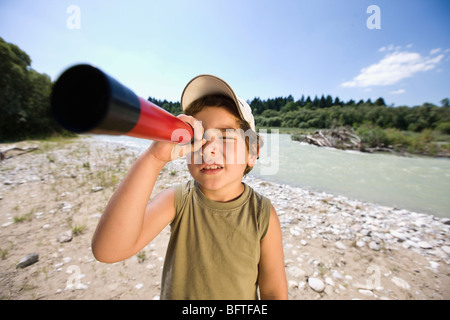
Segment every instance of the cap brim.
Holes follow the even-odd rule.
[[[193,102],[198,99],[208,95],[217,94],[221,94],[231,98],[235,101],[236,107],[240,114],[238,100],[236,95],[231,87],[223,80],[215,76],[206,74],[204,75],[200,75],[192,79],[186,86],[182,94],[181,101],[181,106],[183,111]]]

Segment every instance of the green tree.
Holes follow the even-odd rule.
[[[0,37],[0,115],[0,140],[18,140],[37,135],[44,135],[56,132],[63,132],[62,128],[50,117],[50,108],[51,80],[47,75],[38,73],[31,68],[31,60],[27,53],[14,44],[6,42]]]

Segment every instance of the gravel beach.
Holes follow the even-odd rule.
[[[111,264],[100,263],[93,257],[90,246],[91,238],[104,208],[117,185],[138,156],[138,151],[114,144],[109,144],[90,138],[78,138],[47,141],[25,141],[14,144],[0,144],[0,151],[9,150],[0,164],[0,298],[4,300],[33,299],[159,299],[162,268],[170,232],[169,226],[138,254],[122,262]],[[286,271],[291,299],[450,299],[450,219],[388,207],[271,182],[248,176],[243,180],[260,193],[270,198],[279,216],[282,228]],[[154,193],[191,179],[183,159],[166,164],[157,182]],[[31,146],[38,149],[24,151]]]

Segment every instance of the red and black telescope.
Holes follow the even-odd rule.
[[[81,64],[72,67],[63,72],[54,85],[51,97],[51,109],[53,117],[67,130],[77,133],[87,133],[117,135],[125,135],[153,140],[174,142],[178,143],[191,141],[193,136],[193,130],[191,126],[153,103],[138,96],[132,91],[99,69],[90,65]]]

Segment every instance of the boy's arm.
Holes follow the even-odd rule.
[[[131,256],[140,250],[150,241],[170,222],[174,215],[173,198],[174,191],[170,189],[160,193],[149,203],[148,202],[158,175],[165,163],[152,156],[151,147],[138,158],[109,201],[100,220],[92,240],[92,251],[97,260],[104,262],[111,263],[123,260]]]
[[[177,156],[181,156],[201,146],[201,144],[193,144],[178,148],[174,143],[160,142],[153,142],[151,146],[138,158],[120,184],[109,201],[100,220],[92,240],[92,250],[95,257],[99,261],[111,263],[123,260],[133,255],[139,251],[152,240],[168,225],[175,215],[174,202],[174,189],[169,189],[160,193],[148,202],[159,174],[166,163],[174,159],[173,151],[177,150]],[[199,127],[194,118],[180,114],[180,119],[189,123],[193,126]],[[197,140],[202,138],[202,130],[201,126],[194,131]]]
[[[285,271],[281,229],[277,214],[273,206],[271,206],[269,225],[267,233],[261,242],[258,283],[259,283],[260,297],[263,300],[278,299],[288,299],[288,293],[286,276]]]

